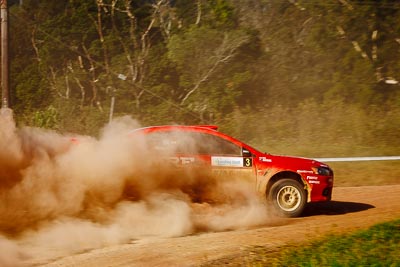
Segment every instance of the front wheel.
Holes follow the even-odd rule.
[[[276,182],[272,185],[271,189],[268,195],[268,199],[277,213],[282,216],[287,217],[297,217],[301,214],[305,207],[306,203],[306,192],[304,188],[300,183],[295,180],[291,179],[281,179]]]

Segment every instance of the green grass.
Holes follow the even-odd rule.
[[[311,266],[333,266],[331,267],[341,266],[400,266],[400,219],[394,221],[376,225],[366,230],[358,231],[352,234],[346,235],[334,235],[328,236],[321,240],[315,241],[307,245],[300,247],[291,247],[284,249],[280,252],[271,254],[263,251],[259,248],[252,252],[255,256],[250,259],[248,266]]]

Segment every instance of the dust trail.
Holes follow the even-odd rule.
[[[155,153],[143,137],[126,135],[129,131],[140,126],[137,122],[128,117],[123,117],[104,127],[98,139],[90,137],[62,135],[53,131],[34,128],[17,128],[13,119],[11,111],[2,109],[0,113],[0,252],[0,266],[15,266],[36,263],[43,263],[51,259],[91,249],[129,242],[135,239],[153,237],[170,237],[186,235],[201,231],[218,231],[250,227],[266,223],[268,217],[265,208],[255,194],[253,181],[231,177],[216,177],[197,168],[178,170],[167,161],[160,160],[168,154]]]
[[[28,257],[19,246],[12,241],[0,235],[0,266],[5,267],[17,267],[26,265],[22,263],[25,261],[24,260],[28,259]]]

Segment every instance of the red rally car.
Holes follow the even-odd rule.
[[[210,125],[190,126],[170,125],[172,126],[155,126],[136,129],[130,134],[144,134],[153,148],[164,150],[174,146],[174,155],[171,160],[180,165],[192,164],[196,162],[202,162],[214,169],[227,171],[231,173],[240,172],[248,173],[255,185],[256,191],[264,197],[280,215],[287,217],[295,217],[300,216],[307,203],[331,200],[333,184],[333,170],[325,164],[312,159],[274,155],[263,153],[244,143],[232,137],[218,131],[218,127]]]

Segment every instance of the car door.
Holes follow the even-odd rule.
[[[161,161],[168,164],[162,167],[172,166],[172,168],[165,168],[173,171],[173,175],[168,178],[179,182],[182,186],[179,187],[181,191],[191,197],[192,201],[200,203],[204,202],[213,203],[225,203],[228,201],[237,201],[240,199],[245,199],[249,191],[254,192],[256,184],[255,157],[251,152],[243,147],[240,142],[232,142],[229,137],[225,138],[221,137],[218,132],[188,130],[169,130],[151,134],[151,147],[157,150]]]
[[[221,179],[249,179],[255,183],[254,157],[249,150],[240,145],[236,144],[229,140],[218,135],[218,132],[208,132],[167,130],[169,131],[163,131],[151,133],[149,137],[151,145],[157,152],[160,158],[179,168],[183,167],[187,169],[194,168],[197,172],[200,168],[209,172],[211,171],[212,175]]]
[[[255,173],[253,163],[254,158],[250,151],[244,148],[240,145],[236,144],[229,140],[218,135],[218,132],[208,133],[203,133],[193,132],[191,134],[196,142],[196,157],[208,163],[211,169],[212,174],[219,179],[229,180],[240,179],[251,180],[255,185]]]

